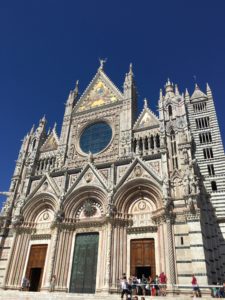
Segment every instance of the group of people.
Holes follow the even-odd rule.
[[[159,276],[157,274],[154,279],[150,276],[147,277],[147,279],[143,273],[141,278],[137,278],[136,276],[131,276],[128,280],[125,273],[123,275],[120,281],[121,283],[121,296],[122,300],[125,294],[127,298],[131,298],[131,295],[154,296],[166,296],[166,289],[167,279],[166,275],[163,271]]]

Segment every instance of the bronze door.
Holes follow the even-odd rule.
[[[135,275],[139,277],[140,279],[143,273],[147,278],[148,276],[155,277],[156,273],[155,266],[155,252],[154,239],[140,239],[136,240],[131,240],[131,275]]]
[[[46,255],[47,249],[47,245],[32,245],[31,248],[26,272],[26,276],[30,281],[30,286],[29,290],[32,291],[39,291],[41,287],[41,284],[45,262]]]
[[[70,292],[75,293],[95,293],[96,280],[97,264],[98,247],[99,233],[88,233],[86,234],[78,234],[76,237],[74,254],[73,261],[72,271],[70,285]]]

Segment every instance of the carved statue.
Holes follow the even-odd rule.
[[[184,162],[185,164],[189,164],[189,157],[187,149],[184,148],[183,151]]]

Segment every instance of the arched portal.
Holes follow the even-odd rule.
[[[164,250],[164,233],[163,224],[157,224],[156,219],[160,215],[164,213],[164,209],[160,185],[157,183],[145,178],[138,178],[130,181],[123,185],[119,191],[115,194],[115,203],[117,210],[121,213],[130,215],[132,220],[131,224],[127,227],[123,237],[126,242],[126,247],[124,248],[125,266],[125,271],[128,276],[133,275],[141,277],[143,273],[146,277],[151,275],[153,277],[163,269],[165,270],[164,262],[165,255]]]

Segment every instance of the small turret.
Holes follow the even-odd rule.
[[[170,98],[174,97],[175,93],[174,95],[174,88],[172,82],[171,84],[169,77],[165,85],[165,89],[166,95],[165,93],[165,98]]]

